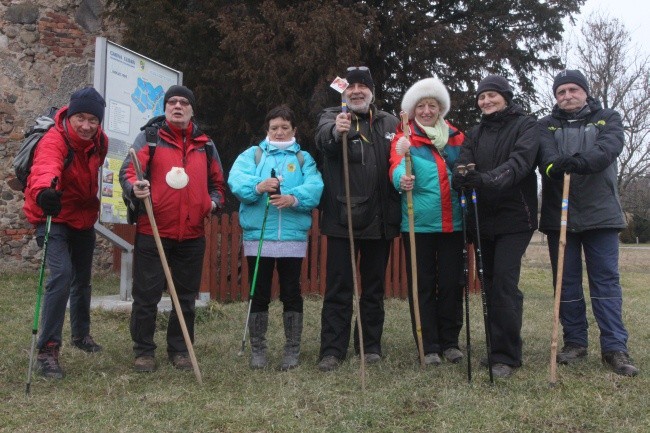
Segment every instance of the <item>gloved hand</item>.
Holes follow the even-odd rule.
[[[557,168],[563,172],[568,173],[584,174],[586,167],[586,161],[582,157],[576,156],[571,156],[565,155],[557,158],[553,163]]]
[[[409,150],[411,145],[409,140],[405,138],[407,137],[402,136],[397,142],[396,145],[396,153],[401,156],[404,156]]]
[[[549,178],[556,180],[562,180],[564,175],[564,173],[554,161],[553,163],[549,164],[546,169],[546,173]]]
[[[459,190],[465,186],[465,176],[460,174],[460,170],[456,169],[453,174],[452,179],[452,188],[456,190]]]
[[[56,190],[52,188],[47,188],[40,192],[37,197],[37,203],[42,209],[45,215],[50,216],[56,216],[60,213],[61,209],[61,198],[62,192]]]
[[[479,189],[483,184],[483,179],[481,173],[475,170],[466,172],[468,173],[465,175],[464,188],[474,188]]]

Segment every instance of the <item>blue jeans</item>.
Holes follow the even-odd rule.
[[[91,273],[94,247],[96,238],[94,228],[83,230],[77,230],[60,223],[51,223],[46,261],[49,272],[43,300],[41,330],[37,345],[39,349],[49,342],[53,342],[60,345],[62,341],[62,331],[68,299],[70,303],[71,334],[73,338],[89,335],[90,325]],[[36,229],[36,237],[40,244],[45,234],[45,224],[39,224]]]
[[[596,229],[577,233],[567,233],[561,295],[560,318],[563,328],[564,343],[573,343],[587,348],[588,342],[586,307],[582,283],[582,251],[584,251],[592,309],[600,330],[600,343],[602,352],[619,351],[627,352],[628,333],[622,321],[622,293],[618,268],[619,248],[618,229]],[[548,242],[555,287],[559,242],[559,231],[548,232]]]

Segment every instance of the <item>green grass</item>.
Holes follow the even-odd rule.
[[[647,293],[648,271],[636,270],[623,273],[625,320],[630,332],[630,350],[642,372],[637,378],[620,377],[608,371],[600,363],[597,327],[589,311],[590,333],[589,359],[576,366],[558,368],[559,385],[550,389],[548,379],[552,310],[550,271],[538,265],[524,268],[521,287],[525,291],[524,322],[524,366],[510,379],[489,384],[487,371],[477,365],[485,350],[479,295],[471,296],[471,326],[473,350],[473,382],[467,383],[465,363],[420,370],[411,334],[406,301],[387,300],[384,340],[385,358],[379,365],[367,366],[366,391],[361,390],[358,358],[350,357],[336,373],[323,374],[317,370],[321,300],[314,296],[305,301],[305,331],[300,368],[283,374],[274,368],[280,361],[283,340],[280,303],[273,302],[269,335],[272,369],[252,372],[247,365],[248,357],[237,357],[246,310],[246,304],[211,305],[200,312],[197,320],[195,349],[205,384],[198,386],[192,373],[174,371],[164,359],[164,331],[157,332],[159,370],[152,374],[136,374],[131,370],[132,357],[127,314],[93,311],[92,333],[106,350],[98,354],[89,355],[64,345],[60,359],[67,375],[62,381],[49,381],[34,375],[30,399],[24,395],[37,275],[1,274],[0,313],[4,322],[0,330],[0,432],[310,432],[650,432],[648,379],[650,336],[647,313],[650,302]],[[118,293],[118,280],[113,276],[94,279],[95,294]],[[66,318],[64,340],[69,340],[69,323]],[[164,316],[158,321],[161,328],[166,324]],[[464,349],[465,329],[460,338]]]

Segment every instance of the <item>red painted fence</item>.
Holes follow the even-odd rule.
[[[200,292],[210,292],[210,298],[222,302],[230,302],[248,300],[249,286],[247,262],[242,255],[242,231],[238,221],[238,212],[229,215],[225,214],[206,220],[206,248]],[[309,243],[307,255],[303,261],[300,279],[302,294],[325,294],[325,269],[327,238],[320,234],[318,226],[318,210],[313,210],[312,215],[312,228],[309,233]],[[386,273],[386,297],[406,298],[408,289],[403,245],[399,237],[392,241],[391,254]],[[127,225],[114,225],[114,231],[126,240],[133,243],[135,227]],[[473,293],[478,289],[473,250],[471,244],[469,254],[470,260],[470,289]],[[120,272],[120,257],[119,250],[115,249],[113,270]],[[279,284],[276,272],[273,280],[272,295],[275,299],[279,293]]]

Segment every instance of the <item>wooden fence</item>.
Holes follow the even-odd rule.
[[[249,286],[247,261],[242,254],[242,231],[238,219],[238,213],[225,214],[206,220],[206,252],[204,259],[201,287],[200,291],[210,293],[210,298],[222,302],[232,302],[248,300]],[[300,279],[302,294],[324,294],[325,286],[327,237],[320,234],[318,226],[319,211],[315,209],[312,213],[312,228],[309,232],[309,244],[306,258],[303,260]],[[386,297],[407,298],[407,288],[405,254],[400,237],[392,240],[391,253],[386,272]],[[126,240],[133,243],[135,227],[127,225],[114,225],[114,231]],[[473,249],[470,244],[469,258],[470,272],[470,289],[473,293],[478,287],[473,257]],[[276,298],[279,293],[279,285],[276,271],[273,278],[272,297]],[[119,272],[120,267],[120,251],[114,250],[113,269]]]

